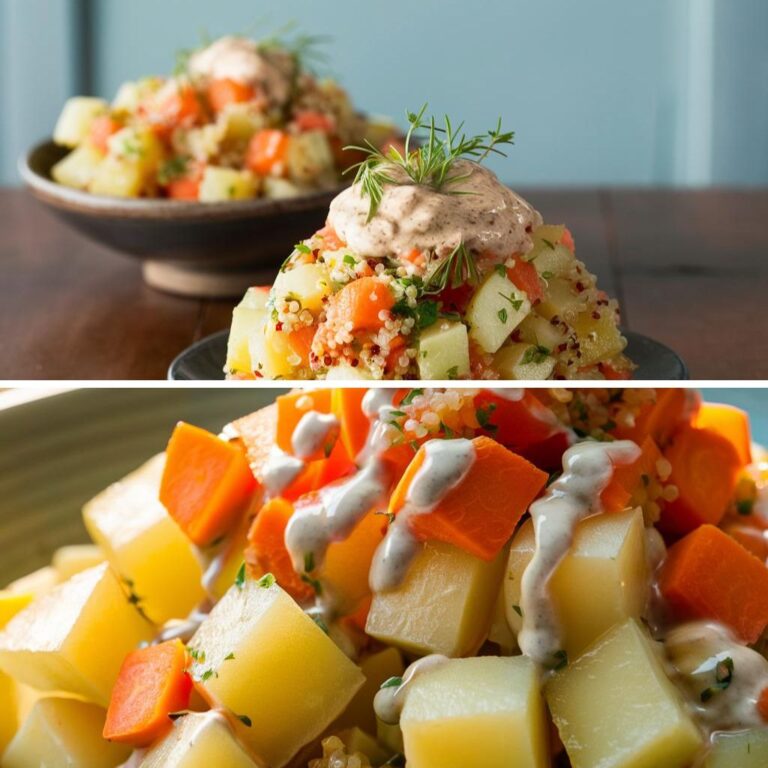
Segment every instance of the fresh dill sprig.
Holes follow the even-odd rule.
[[[460,242],[448,256],[438,262],[434,268],[428,273],[424,280],[424,294],[438,294],[448,287],[455,288],[465,284],[477,285],[479,281],[479,273],[474,259],[467,249],[463,242]]]
[[[438,125],[434,117],[425,118],[427,107],[426,102],[418,112],[406,112],[409,127],[405,136],[403,153],[391,145],[385,152],[366,140],[363,146],[349,146],[344,148],[366,153],[367,157],[362,161],[348,168],[345,173],[356,170],[355,183],[359,184],[362,192],[369,200],[368,221],[376,214],[382,198],[384,186],[390,184],[414,183],[452,194],[467,194],[459,189],[445,190],[447,186],[457,184],[467,178],[468,174],[451,173],[454,163],[461,158],[469,158],[481,164],[490,154],[507,155],[499,147],[514,144],[514,131],[502,131],[501,117],[495,127],[481,134],[468,136],[463,132],[464,122],[454,126],[450,118],[445,114],[442,125]],[[402,169],[405,173],[407,181],[392,178],[392,169]],[[416,136],[420,132],[427,132],[424,137]]]
[[[329,60],[327,52],[323,48],[333,39],[327,35],[313,35],[300,32],[298,22],[292,20],[259,42],[259,46],[264,49],[274,48],[284,50],[292,56],[296,64],[297,70],[313,72],[328,65]]]

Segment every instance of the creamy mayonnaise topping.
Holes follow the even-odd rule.
[[[276,48],[262,48],[254,41],[241,37],[225,36],[192,55],[189,62],[189,72],[192,77],[207,80],[228,79],[257,87],[258,91],[273,105],[282,106],[290,99],[295,63],[289,54]]]
[[[682,625],[669,632],[664,640],[665,651],[673,670],[673,677],[686,695],[699,720],[711,731],[740,729],[766,726],[757,709],[757,703],[761,694],[768,686],[768,661],[761,654],[739,642],[725,626],[712,622],[700,621]]]
[[[408,691],[414,680],[426,673],[442,666],[450,660],[447,656],[436,654],[431,654],[412,663],[404,673],[401,683],[381,688],[375,696],[373,706],[378,718],[387,724],[395,725],[399,723]]]
[[[269,456],[262,470],[262,482],[269,496],[278,496],[294,480],[305,467],[305,460],[291,455],[283,451],[274,444],[270,450]]]
[[[461,241],[474,253],[490,252],[501,258],[530,251],[532,247],[531,230],[542,223],[542,217],[531,205],[500,182],[493,172],[476,163],[466,160],[457,160],[451,169],[450,176],[466,176],[463,180],[445,184],[441,190],[413,183],[401,168],[393,166],[386,171],[401,184],[386,184],[376,215],[368,221],[370,199],[362,194],[361,185],[355,184],[339,194],[331,203],[328,222],[350,249],[366,257],[379,257],[409,253],[414,249],[434,251],[438,256],[447,256]]]
[[[610,442],[584,441],[569,448],[563,456],[563,474],[550,485],[545,495],[530,506],[535,535],[535,549],[533,557],[523,574],[521,586],[521,604],[523,627],[518,637],[518,643],[522,652],[541,664],[551,665],[562,650],[561,632],[549,590],[549,582],[555,570],[570,549],[577,524],[582,520],[601,511],[600,495],[611,479],[614,465],[631,463],[639,457],[640,449],[633,441]]]
[[[452,440],[434,439],[424,443],[425,458],[411,481],[406,496],[405,504],[389,527],[384,539],[376,550],[370,573],[370,585],[373,591],[382,592],[396,588],[403,580],[412,561],[419,549],[419,543],[410,531],[409,520],[412,516],[427,513],[432,510],[449,491],[461,483],[475,460],[475,450],[471,440],[461,438]]]
[[[309,411],[302,416],[294,430],[291,441],[293,455],[301,459],[306,460],[319,451],[328,443],[331,437],[339,428],[339,422],[336,416],[332,414],[325,414],[314,411]]]

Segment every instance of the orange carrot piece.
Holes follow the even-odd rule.
[[[636,461],[630,464],[618,465],[614,467],[612,478],[607,487],[601,492],[601,499],[604,509],[609,512],[622,510],[626,508],[631,499],[633,494],[644,480],[656,474],[656,465],[663,457],[654,440],[650,437],[646,437],[641,447],[641,455]]]
[[[659,526],[664,533],[675,535],[682,535],[705,523],[718,524],[724,515],[733,497],[741,464],[737,451],[729,441],[711,430],[684,425],[674,432],[664,454],[673,467],[669,482],[677,487],[679,494],[675,501],[665,502]]]
[[[196,91],[191,85],[180,85],[176,90],[169,94],[163,91],[161,97],[155,96],[141,106],[140,113],[150,124],[155,132],[166,139],[174,129],[179,126],[190,127],[199,122],[203,115],[203,110]]]
[[[742,465],[750,464],[752,460],[750,427],[748,414],[744,411],[731,405],[711,403],[703,403],[694,420],[694,425],[701,428],[712,430],[728,440],[734,445],[740,458]]]
[[[285,531],[294,510],[293,505],[284,498],[276,497],[264,504],[254,520],[248,533],[248,542],[245,552],[245,562],[257,573],[269,572],[274,575],[279,585],[298,602],[306,602],[314,596],[314,591],[310,585],[304,582],[294,569],[290,556],[285,544]]]
[[[233,428],[239,436],[245,449],[251,470],[259,483],[263,483],[263,471],[276,440],[278,412],[277,405],[273,403],[233,422]]]
[[[308,326],[304,326],[287,334],[287,341],[296,355],[300,356],[303,366],[308,366],[312,344],[317,328],[313,325]]]
[[[245,162],[247,167],[253,171],[263,176],[272,175],[282,175],[284,171],[285,161],[289,143],[289,136],[285,132],[275,129],[264,129],[259,131],[251,138],[246,154]]]
[[[207,95],[208,101],[212,109],[216,112],[220,112],[227,106],[231,104],[247,102],[253,100],[256,94],[255,90],[251,85],[245,84],[235,80],[225,78],[221,79],[212,80],[207,87]]]
[[[717,527],[705,523],[671,547],[661,570],[659,584],[662,596],[677,619],[714,619],[732,628],[741,639],[748,643],[755,643],[768,624],[768,568],[751,553]]]
[[[199,545],[206,545],[232,528],[257,485],[241,446],[227,442],[207,431],[183,422],[178,422],[167,447],[166,461],[160,489],[160,500],[174,519],[193,542]]]
[[[541,467],[551,469],[560,468],[562,455],[569,445],[569,439],[564,427],[558,425],[552,416],[552,412],[530,391],[524,393],[521,399],[515,400],[500,396],[489,390],[481,390],[475,398],[476,412],[479,420],[487,422],[488,433],[493,439]]]
[[[428,513],[415,515],[409,521],[412,532],[421,540],[437,540],[454,545],[471,554],[486,560],[492,560],[508,541],[520,519],[546,483],[548,476],[529,462],[488,437],[481,436],[474,439],[475,459],[461,483],[447,492],[434,509]],[[425,460],[426,453],[423,446],[411,462],[390,498],[389,512],[396,514],[404,507],[411,482]]]
[[[768,723],[768,687],[762,691],[757,703],[757,708],[760,715],[763,720]]]
[[[563,234],[560,240],[560,244],[564,245],[573,255],[575,252],[575,244],[573,236],[569,229],[565,226]]]
[[[355,629],[361,632],[365,632],[365,627],[372,603],[372,595],[370,595],[362,600],[355,611],[347,616],[344,620]]]
[[[724,531],[750,552],[764,562],[768,561],[768,537],[765,530],[748,525],[741,525],[737,523],[730,523],[722,527]]]
[[[634,440],[640,446],[646,436],[651,436],[659,447],[663,450],[675,430],[682,424],[692,424],[700,405],[700,398],[694,390],[677,388],[658,389],[656,402],[642,407],[633,427],[619,427],[613,432],[618,438]]]
[[[326,226],[316,232],[315,236],[322,238],[323,242],[323,250],[338,250],[344,248],[346,245],[339,237],[335,230],[330,225],[326,224]]]
[[[384,323],[379,316],[379,312],[391,310],[395,302],[393,294],[387,284],[374,277],[364,277],[348,283],[329,300],[328,309],[328,314],[352,322],[353,326],[352,330],[375,330],[381,328]]]
[[[187,200],[194,201],[199,199],[199,195],[201,178],[184,177],[185,178],[175,179],[169,182],[166,188],[167,194],[169,198],[179,200]]]
[[[192,686],[191,678],[186,671],[186,650],[180,640],[176,639],[133,651],[126,656],[112,691],[102,735],[107,740],[130,744],[136,747],[145,747],[163,735],[173,724],[168,714],[188,708]]]
[[[94,119],[91,124],[89,132],[89,139],[91,144],[101,152],[106,154],[108,150],[108,141],[111,136],[119,131],[123,127],[121,123],[108,115],[102,115]]]
[[[362,401],[367,391],[365,388],[336,388],[332,391],[331,406],[331,411],[335,414],[341,425],[340,439],[350,457],[356,457],[364,447],[368,438],[370,426],[369,418],[362,411]]]
[[[311,110],[303,110],[294,115],[293,121],[297,127],[301,132],[314,131],[319,131],[330,135],[335,129],[334,120],[328,115],[322,112]]]
[[[330,414],[332,389],[318,389],[305,391],[295,391],[276,397],[277,413],[277,419],[276,434],[274,439],[278,447],[285,452],[292,454],[292,436],[299,422],[305,414],[314,411],[324,414]]]
[[[534,303],[542,298],[544,294],[542,282],[534,265],[518,256],[515,259],[514,267],[507,267],[507,275],[510,281],[519,289],[526,293],[531,303]]]

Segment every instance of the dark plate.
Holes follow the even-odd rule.
[[[170,380],[224,380],[223,366],[226,358],[228,331],[221,331],[197,342],[189,347],[176,357],[169,367],[168,376]],[[623,331],[628,343],[626,354],[638,365],[633,380],[689,380],[689,373],[686,365],[676,353],[664,345],[645,336],[629,331]]]
[[[32,149],[19,163],[19,172],[35,197],[71,226],[88,237],[125,255],[145,260],[145,279],[155,287],[187,295],[238,296],[253,282],[254,273],[280,265],[290,251],[292,245],[323,226],[330,202],[344,186],[283,200],[259,199],[217,203],[186,202],[163,199],[126,199],[95,195],[59,185],[50,178],[51,167],[69,152],[51,141],[45,141]]]

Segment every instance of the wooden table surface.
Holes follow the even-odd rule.
[[[566,222],[574,234],[578,254],[598,277],[600,286],[620,300],[624,326],[667,344],[684,358],[694,379],[768,379],[768,191],[693,191],[601,189],[545,190],[522,190],[550,223]],[[192,300],[159,293],[142,284],[139,262],[111,252],[81,237],[54,218],[22,189],[4,189],[0,197],[0,379],[163,379],[170,361],[189,344],[228,326],[233,302]],[[265,272],[263,282],[271,282],[272,275]]]

